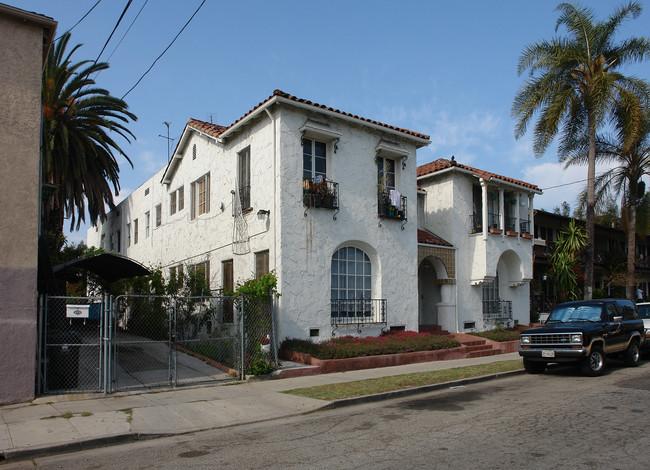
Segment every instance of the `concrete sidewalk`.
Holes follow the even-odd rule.
[[[281,392],[297,388],[330,384],[417,372],[439,370],[521,358],[516,353],[485,357],[432,362],[284,379],[169,389],[163,391],[108,395],[99,394],[83,395],[66,395],[39,397],[30,403],[0,406],[0,461],[32,457],[38,455],[68,451],[141,439],[205,430],[297,415],[333,406],[340,406],[360,402],[345,400],[331,402],[288,395]],[[365,397],[366,400],[376,400],[382,397]],[[387,394],[383,397],[390,398],[396,394]],[[432,389],[424,386],[420,392]]]

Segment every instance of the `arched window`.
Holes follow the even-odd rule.
[[[371,262],[366,253],[357,247],[345,247],[336,251],[332,256],[331,269],[331,308],[332,316],[354,316],[363,315],[370,310],[371,288]]]

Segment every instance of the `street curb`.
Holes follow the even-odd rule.
[[[167,437],[175,435],[175,433],[158,433],[154,434],[132,433],[125,433],[117,435],[101,437],[60,444],[33,447],[0,452],[0,464],[15,460],[23,460],[45,456],[85,450],[106,446],[123,444],[131,442]]]
[[[278,418],[271,418],[254,421],[250,421],[224,426],[220,426],[166,433],[127,433],[47,446],[33,447],[0,452],[0,469],[2,464],[11,461],[32,459],[33,458],[79,451],[108,446],[175,436],[224,428],[246,425],[273,420]],[[422,394],[439,390],[495,380],[525,374],[525,369],[512,371],[496,373],[482,376],[400,390],[333,401],[319,408],[310,411],[287,415],[281,418],[311,414],[318,412],[361,404],[376,402]]]
[[[411,388],[358,397],[336,400],[321,408],[317,411],[341,408],[361,404],[370,403],[399,398],[420,394],[456,387],[495,380],[512,376],[522,375],[526,373],[525,369],[517,370],[492,374],[436,384],[427,385]]]

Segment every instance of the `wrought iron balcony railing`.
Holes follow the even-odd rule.
[[[391,201],[391,195],[389,190],[383,189],[378,189],[378,216],[385,218],[389,218],[406,221],[407,219],[407,197],[400,195],[399,198],[399,205],[392,204],[398,201]]]
[[[387,324],[387,299],[331,299],[331,324],[337,327],[341,326],[348,325],[356,326],[359,330],[360,326],[365,326]]]
[[[530,233],[530,222],[527,220],[520,220],[520,233]]]
[[[500,217],[499,213],[488,212],[488,227],[494,229],[500,229]]]
[[[480,213],[473,213],[470,217],[470,233],[481,233],[483,232],[482,221],[482,214]]]
[[[505,230],[511,232],[516,232],[517,230],[517,218],[506,215],[505,218],[504,222],[505,226]]]
[[[339,205],[339,198],[338,183],[325,179],[320,179],[316,182],[312,179],[307,178],[303,180],[303,204],[307,207],[338,209]]]

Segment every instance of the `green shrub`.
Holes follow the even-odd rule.
[[[519,340],[519,336],[520,332],[517,330],[506,329],[500,328],[495,329],[481,332],[470,333],[474,336],[479,336],[493,341],[502,342]]]
[[[422,351],[449,349],[461,346],[455,339],[447,337],[409,331],[386,334],[378,337],[357,337],[347,336],[335,338],[318,343],[314,343],[308,340],[294,339],[287,339],[281,344],[281,349],[309,354],[318,359],[338,359]]]

